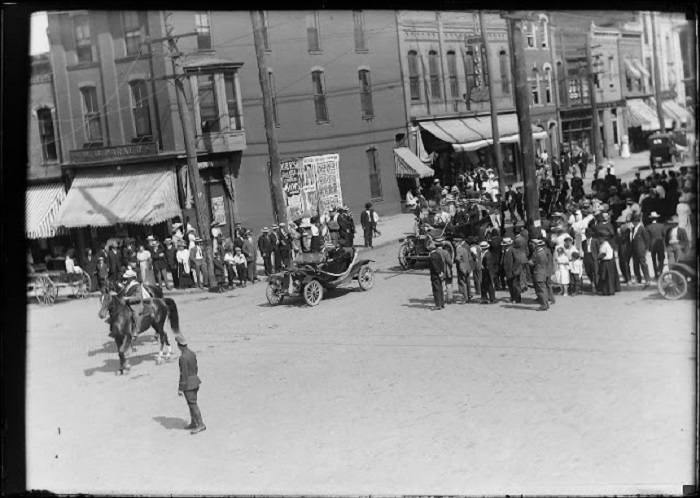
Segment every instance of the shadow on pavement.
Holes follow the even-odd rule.
[[[358,287],[340,287],[330,290],[324,288],[324,293],[323,298],[319,306],[323,306],[323,302],[341,297],[353,292],[364,292]],[[275,305],[274,306],[266,302],[256,305],[259,307],[267,308],[272,307],[284,307],[288,308],[299,307],[307,307],[303,296],[295,296],[293,297],[285,296],[281,304]]]
[[[533,307],[525,306],[521,304],[506,304],[501,307],[503,308],[512,309],[525,310],[532,311],[536,311],[537,308]]]
[[[183,430],[187,425],[187,421],[181,418],[177,417],[171,417],[157,416],[152,419],[157,422],[161,425],[166,429],[171,430],[178,429]]]
[[[434,300],[430,298],[424,299],[413,298],[409,298],[409,304],[402,304],[403,307],[415,308],[424,309],[433,309],[435,305],[434,304]]]
[[[84,370],[84,376],[91,376],[97,372],[106,373],[117,373],[120,365],[118,357],[110,359],[106,359],[101,367],[94,367]],[[128,356],[127,358],[131,367],[133,367],[140,364],[146,360],[152,360],[155,364],[154,355],[151,353],[137,356]]]

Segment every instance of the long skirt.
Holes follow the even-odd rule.
[[[185,271],[184,265],[182,263],[178,263],[179,288],[189,288],[193,287],[193,281],[190,273]]]
[[[599,289],[603,295],[613,295],[617,292],[621,292],[621,289],[617,267],[614,259],[604,260],[599,262],[598,275],[599,279],[598,283]]]

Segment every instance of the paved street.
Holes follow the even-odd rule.
[[[361,292],[356,282],[331,294],[316,308],[307,308],[300,299],[271,308],[264,299],[265,283],[223,294],[176,294],[182,329],[198,357],[201,380],[200,405],[208,431],[194,437],[182,428],[189,421],[185,399],[177,397],[177,347],[171,363],[155,366],[158,348],[151,332],[140,338],[131,358],[133,368],[129,376],[116,376],[117,354],[98,315],[98,299],[60,301],[52,308],[29,305],[27,400],[27,486],[56,492],[189,494],[236,493],[492,494],[515,493],[681,493],[681,485],[693,483],[695,424],[695,301],[663,301],[655,290],[623,292],[613,297],[589,296],[559,299],[548,313],[536,313],[532,290],[521,305],[454,305],[441,312],[433,311],[427,270],[399,271],[396,243],[371,251],[377,273],[374,290]]]

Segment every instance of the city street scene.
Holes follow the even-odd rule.
[[[696,29],[683,13],[634,11],[170,11],[62,10],[33,14],[28,112],[26,465],[28,490],[108,495],[695,495],[697,482],[697,262]]]

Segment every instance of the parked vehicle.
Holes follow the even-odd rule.
[[[658,167],[663,167],[664,164],[669,164],[675,168],[677,161],[683,162],[683,153],[676,145],[673,133],[657,133],[652,135],[648,138],[648,142],[650,154],[650,165],[653,172]]]
[[[44,264],[37,264],[32,267],[33,273],[28,274],[28,291],[33,291],[38,303],[42,305],[53,305],[58,295],[60,288],[70,288],[71,293],[76,297],[80,299],[84,298],[88,296],[91,283],[90,276],[83,272],[70,273],[66,271],[65,258],[51,258]]]
[[[663,272],[659,278],[657,284],[659,291],[664,298],[671,300],[676,300],[682,298],[688,293],[689,287],[696,288],[697,281],[696,264],[696,260],[688,258],[682,262],[669,264],[669,269]]]
[[[268,302],[272,305],[280,304],[285,297],[295,297],[302,296],[308,306],[317,306],[323,298],[324,293],[353,280],[357,280],[361,290],[368,291],[372,289],[374,284],[374,272],[369,264],[372,260],[358,258],[358,251],[354,248],[336,248],[324,253],[301,253],[294,261],[293,268],[271,275],[268,280],[266,295]]]

